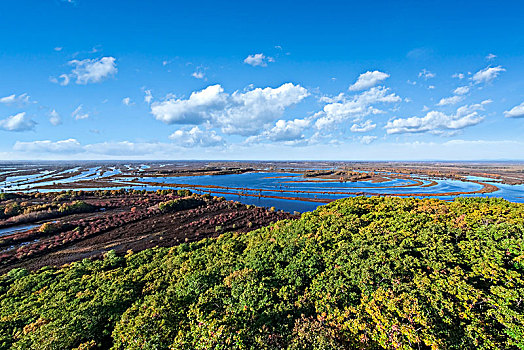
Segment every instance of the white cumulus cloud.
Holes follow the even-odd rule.
[[[367,145],[371,143],[377,139],[377,136],[365,135],[366,136],[361,136],[359,139],[361,143]]]
[[[477,112],[484,110],[484,106],[492,101],[486,100],[481,103],[477,104],[462,106],[453,114],[449,115],[439,111],[430,111],[423,117],[398,118],[388,122],[385,127],[388,134],[413,133],[429,132],[436,133],[440,133],[452,130],[458,130],[478,124],[485,118]]]
[[[15,115],[6,118],[0,121],[0,128],[6,131],[13,131],[17,132],[26,131],[34,129],[36,122],[31,119],[31,118],[27,116],[25,112],[22,112]]]
[[[286,109],[300,102],[309,95],[309,91],[299,85],[295,85],[291,83],[286,83],[276,88],[267,87],[265,88],[257,88],[244,92],[237,91],[230,95],[228,103],[228,108],[221,113],[217,118],[217,122],[221,127],[223,132],[228,134],[251,135],[257,132],[266,125],[273,122],[282,116]]]
[[[274,126],[266,130],[259,135],[250,137],[246,139],[246,143],[252,143],[264,141],[280,142],[284,142],[288,144],[292,144],[297,141],[304,140],[305,136],[304,132],[308,129],[311,123],[311,119],[296,119],[292,120],[278,120],[274,125]]]
[[[487,67],[475,73],[471,79],[472,79],[475,84],[486,83],[492,82],[494,79],[498,77],[500,73],[506,71],[506,69],[501,66],[498,66],[494,67]]]
[[[426,80],[429,79],[433,78],[437,75],[436,74],[429,71],[430,70],[423,69],[420,73],[419,71],[418,77],[420,77]]]
[[[89,118],[89,113],[83,111],[83,105],[79,105],[71,114],[74,119],[75,117],[75,120],[80,120]]]
[[[52,125],[56,126],[62,123],[62,121],[61,117],[55,109],[53,109],[49,114],[49,121]]]
[[[524,118],[524,102],[514,107],[508,111],[505,111],[504,113],[505,117],[514,118]]]
[[[460,86],[462,87],[457,87],[453,92],[454,94],[459,95],[463,95],[467,94],[470,90],[470,87],[468,86]]]
[[[458,95],[454,95],[456,96],[446,97],[448,98],[443,98],[439,101],[437,105],[439,106],[452,105],[456,104],[464,100],[465,98],[464,96]]]
[[[151,91],[152,90],[145,90],[144,93],[145,93],[144,100],[147,104],[150,104],[153,98]]]
[[[214,131],[205,131],[201,130],[197,125],[191,129],[186,131],[182,130],[178,130],[173,133],[168,137],[172,140],[178,145],[184,147],[204,147],[219,146],[225,143],[222,137]]]
[[[197,125],[205,123],[209,123],[215,127],[219,127],[225,134],[234,134],[246,136],[256,134],[265,126],[281,117],[287,108],[303,100],[309,93],[304,87],[290,83],[286,83],[276,88],[267,87],[263,88],[257,88],[242,92],[236,91],[231,94],[225,93],[220,85],[209,86],[202,90],[192,93],[188,99],[171,98],[164,101],[151,103],[151,112],[156,119],[168,124],[178,124]]]
[[[365,122],[358,124],[353,124],[350,129],[352,133],[353,132],[367,132],[372,130],[376,128],[376,124],[373,124],[371,120],[366,120]]]
[[[69,75],[65,74],[63,74],[58,77],[63,80],[60,80],[62,81],[56,79],[52,80],[53,82],[58,83],[62,86],[66,86],[70,83],[70,79]]]
[[[192,73],[192,77],[196,78],[197,79],[203,79],[205,78],[205,74],[201,71],[196,71]]]
[[[0,103],[11,105],[13,104],[24,105],[29,103],[30,97],[27,93],[22,93],[24,94],[18,95],[14,94],[0,98]]]
[[[356,82],[348,88],[351,91],[358,91],[367,89],[376,85],[389,77],[390,75],[386,73],[375,70],[376,71],[368,71],[360,75]]]
[[[254,66],[266,67],[268,63],[273,62],[274,62],[274,58],[265,56],[263,53],[259,53],[257,54],[250,55],[244,59],[244,63]]]
[[[212,114],[225,107],[228,96],[219,84],[206,87],[202,91],[193,92],[188,99],[179,99],[173,98],[160,102],[154,102],[151,106],[151,112],[156,119],[168,124],[200,124],[212,118]]]
[[[373,105],[380,103],[391,103],[400,102],[402,99],[394,93],[390,93],[388,88],[382,87],[374,87],[369,90],[362,92],[361,94],[350,97],[342,95],[338,95],[334,101],[339,101],[330,103],[324,106],[322,111],[316,114],[317,119],[314,126],[318,129],[328,129],[333,128],[336,124],[348,121],[356,121],[360,118],[368,115],[384,113]]]
[[[76,78],[76,83],[81,84],[96,83],[100,82],[106,78],[117,73],[116,60],[114,57],[103,57],[99,59],[95,59],[73,60],[68,63],[74,67],[70,77]],[[64,77],[64,81],[62,85],[66,85],[69,81],[69,77],[65,78],[63,74],[61,77]]]
[[[83,148],[79,142],[75,139],[71,138],[66,140],[54,141],[47,140],[37,141],[24,142],[18,141],[13,145],[13,150],[22,152],[33,153],[76,153],[83,152]]]

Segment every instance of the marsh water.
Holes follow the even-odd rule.
[[[438,195],[453,192],[475,192],[482,188],[481,184],[460,180],[428,178],[417,175],[422,184],[412,179],[394,178],[381,182],[362,181],[344,182],[305,178],[295,173],[269,172],[249,172],[240,174],[163,177],[120,177],[121,171],[115,167],[95,167],[83,168],[80,173],[66,178],[67,173],[79,172],[80,167],[73,167],[54,174],[46,171],[31,175],[6,177],[2,187],[2,191],[31,191],[34,187],[57,184],[75,183],[77,188],[86,190],[123,188],[155,190],[169,188],[176,184],[178,188],[187,188],[198,193],[208,193],[247,204],[270,207],[291,212],[296,211],[300,212],[309,211],[324,203],[314,200],[336,199],[358,195],[385,195],[392,194],[411,195],[424,198],[423,194],[437,194],[434,198],[452,200],[454,196]],[[524,185],[505,185],[488,178],[475,178],[471,177],[467,179],[479,181],[497,186],[500,190],[485,194],[480,193],[464,194],[460,196],[501,197],[513,202],[524,202]],[[113,182],[118,187],[96,188],[82,188],[82,182],[97,179],[104,179]],[[142,172],[148,166],[142,165],[138,169]],[[56,191],[51,188],[39,191]],[[434,180],[437,184],[429,186]],[[384,172],[385,176],[392,174]],[[66,177],[60,180],[60,176]]]
[[[144,178],[139,178],[140,181],[153,182],[168,184],[183,184],[203,186],[222,186],[218,191],[226,193],[216,194],[223,196],[227,199],[236,200],[248,204],[272,207],[288,211],[297,211],[302,212],[312,210],[325,203],[296,200],[296,198],[311,199],[319,198],[336,199],[358,195],[344,192],[362,192],[368,195],[407,194],[434,194],[450,192],[473,192],[479,190],[483,186],[476,183],[445,179],[431,179],[423,180],[424,184],[429,184],[432,180],[437,182],[436,186],[424,187],[419,186],[401,187],[414,184],[415,180],[399,179],[377,183],[368,181],[346,182],[337,182],[317,180],[307,181],[299,175],[291,173],[275,173],[254,172],[241,174],[212,176],[199,176]],[[494,182],[490,179],[480,179],[484,182],[496,185],[501,190],[487,194],[467,194],[463,196],[501,197],[514,202],[524,202],[524,185],[504,185]],[[199,193],[215,193],[216,189],[210,188],[190,189]],[[257,193],[267,196],[287,197],[291,199],[256,197]],[[434,196],[433,198],[452,200],[455,196]],[[151,186],[144,186],[143,189]],[[414,196],[422,198],[424,196]]]

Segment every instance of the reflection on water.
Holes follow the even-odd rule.
[[[34,228],[40,226],[39,224],[30,224],[26,225],[20,225],[3,228],[0,228],[0,237],[6,236],[9,235],[20,232],[26,231]]]

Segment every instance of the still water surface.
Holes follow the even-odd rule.
[[[131,180],[130,178],[119,178],[120,170],[112,167],[102,172],[100,166],[84,170],[81,174],[60,180],[53,181],[49,174],[41,173],[39,183],[30,184],[32,179],[38,176],[22,177],[11,177],[5,184],[10,183],[9,190],[29,191],[36,186],[76,182],[80,190],[82,181],[106,178],[120,184],[120,188],[144,189],[151,190],[170,188],[168,184],[183,184],[178,188],[187,188],[182,185],[215,186],[220,186],[220,189],[186,187],[197,193],[208,193],[247,204],[270,207],[291,212],[296,211],[300,212],[309,211],[325,203],[319,202],[308,202],[307,199],[337,199],[356,195],[348,192],[370,195],[404,194],[408,195],[425,194],[436,194],[450,192],[474,192],[483,187],[476,183],[447,179],[431,179],[418,176],[425,184],[429,184],[433,180],[437,182],[436,186],[424,187],[418,186],[404,187],[417,182],[410,179],[392,179],[385,182],[375,183],[368,181],[346,182],[335,182],[316,179],[309,181],[297,174],[293,173],[253,172],[240,174],[169,177],[143,177]],[[513,202],[524,202],[524,185],[503,185],[491,179],[470,177],[469,180],[477,180],[492,184],[500,188],[497,192],[486,194],[467,194],[462,196],[501,197]],[[453,196],[440,196],[431,197],[449,200],[453,200]],[[161,184],[149,185],[139,184],[138,181]],[[283,197],[285,198],[265,198],[257,195]],[[79,167],[64,171],[67,172],[77,171]],[[87,190],[92,190],[97,188],[83,188]],[[101,189],[116,189],[113,187]],[[304,200],[293,200],[297,198]],[[108,176],[117,176],[112,178]]]

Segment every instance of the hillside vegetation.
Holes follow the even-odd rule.
[[[358,197],[337,201],[302,215],[301,219],[280,221],[268,227],[245,233],[226,233],[215,239],[207,239],[170,248],[154,248],[120,257],[111,252],[102,260],[85,260],[60,268],[46,267],[35,273],[16,268],[0,278],[0,348],[29,349],[107,348],[120,349],[502,349],[524,349],[524,238],[524,206],[497,199],[458,199],[453,202],[395,198]]]

